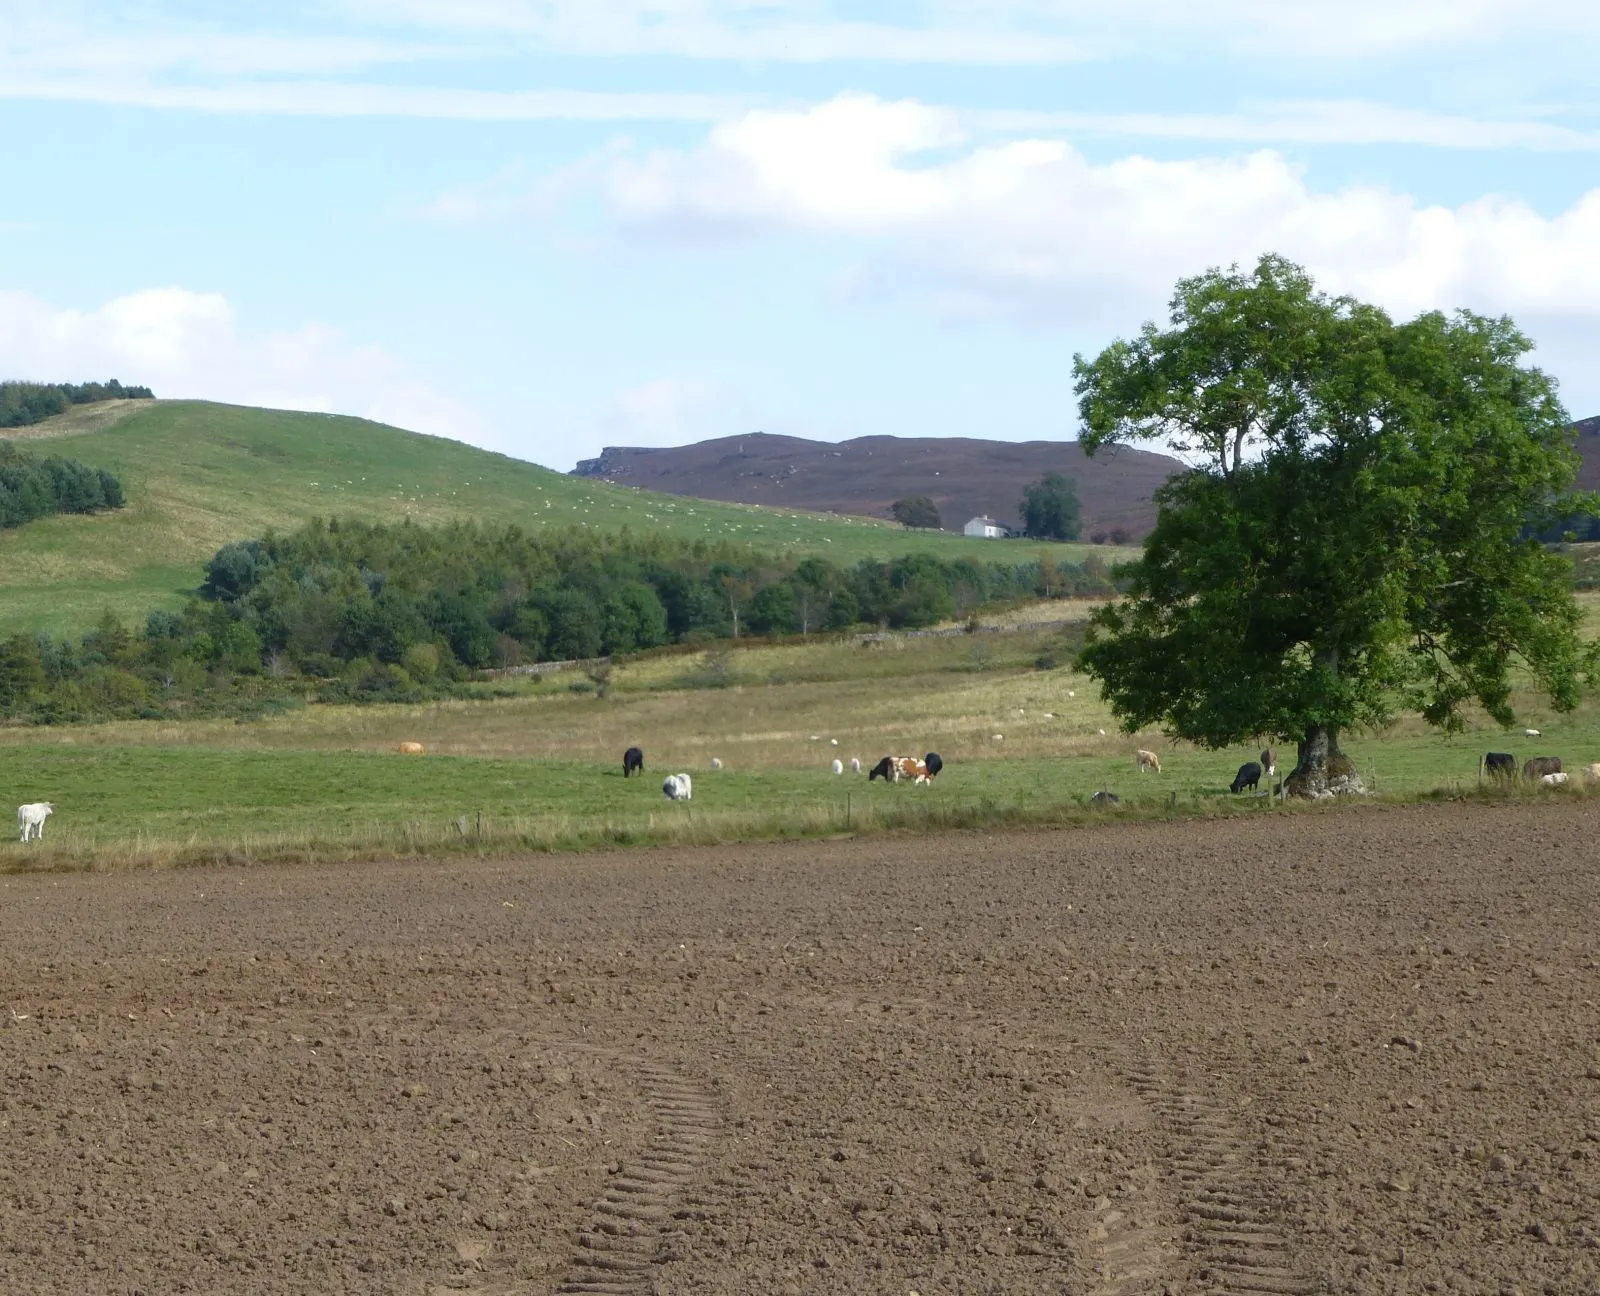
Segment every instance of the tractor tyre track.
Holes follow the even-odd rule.
[[[677,1209],[681,1195],[701,1174],[724,1124],[717,1103],[709,1093],[676,1071],[654,1063],[640,1063],[615,1054],[612,1060],[632,1067],[653,1119],[649,1141],[641,1152],[616,1167],[580,1232],[566,1274],[556,1287],[557,1293],[596,1296],[628,1296],[652,1290],[659,1267],[670,1256],[672,1239],[679,1233]]]

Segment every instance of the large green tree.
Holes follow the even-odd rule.
[[[1082,658],[1125,727],[1159,724],[1170,734],[1214,749],[1266,734],[1299,747],[1288,790],[1309,796],[1360,788],[1338,736],[1352,727],[1382,725],[1409,709],[1447,731],[1459,730],[1471,702],[1509,726],[1513,667],[1521,665],[1558,710],[1571,710],[1595,659],[1580,639],[1567,562],[1538,543],[1532,532],[1553,517],[1593,508],[1593,499],[1571,495],[1577,457],[1552,380],[1522,362],[1532,345],[1508,319],[1429,313],[1399,325],[1376,307],[1318,292],[1304,269],[1270,255],[1250,271],[1215,271],[1178,283],[1166,330],[1152,325],[1074,367],[1086,451],[1126,440],[1163,439],[1195,466],[1160,488],[1158,522],[1130,576],[1128,598],[1097,613]]]
[[[938,529],[943,525],[939,511],[930,498],[924,495],[913,495],[896,500],[891,506],[890,512],[892,517],[907,528]]]
[[[1059,472],[1049,472],[1040,480],[1026,487],[1019,508],[1027,537],[1062,541],[1076,540],[1079,534],[1081,508],[1074,481]]]

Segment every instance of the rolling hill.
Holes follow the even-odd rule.
[[[706,499],[884,517],[895,500],[908,495],[928,495],[939,509],[945,530],[958,532],[970,518],[983,514],[1015,527],[1023,488],[1053,470],[1074,478],[1083,507],[1083,536],[1121,529],[1133,540],[1143,539],[1155,522],[1154,489],[1185,465],[1167,455],[1126,447],[1109,448],[1090,459],[1075,442],[1005,442],[965,438],[906,438],[871,436],[835,444],[758,433],[666,449],[606,448],[598,459],[580,462],[574,475]]]
[[[179,401],[136,401],[112,409],[91,405],[12,433],[42,448],[117,472],[128,493],[126,509],[95,516],[53,517],[0,533],[0,634],[26,629],[81,632],[107,608],[133,622],[155,608],[177,608],[199,582],[204,563],[223,543],[297,525],[312,516],[343,515],[385,520],[515,522],[528,527],[574,524],[606,531],[660,529],[677,536],[744,541],[762,548],[817,552],[843,562],[910,551],[1022,560],[1039,549],[903,529],[887,522],[727,503],[710,503],[585,480],[462,444],[352,418]],[[1054,546],[1059,559],[1080,560],[1083,547]]]

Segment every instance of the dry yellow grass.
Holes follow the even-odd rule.
[[[125,399],[104,401],[74,406],[68,410],[35,424],[14,428],[0,429],[0,437],[18,440],[39,440],[106,430],[137,410],[152,408],[156,401]]]

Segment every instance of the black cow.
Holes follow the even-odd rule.
[[[942,758],[937,753],[929,752],[925,757],[924,762],[926,769],[927,777],[931,780],[942,770],[943,764]]]
[[[872,779],[881,777],[887,782],[893,782],[892,770],[894,757],[886,756],[869,771],[869,784]]]
[[[1121,799],[1115,794],[1107,791],[1102,791],[1094,794],[1090,799],[1092,805],[1101,806],[1118,805]]]
[[[1523,768],[1523,776],[1527,781],[1536,782],[1545,775],[1562,772],[1562,763],[1560,757],[1535,757],[1525,762]]]
[[[1514,778],[1516,770],[1514,755],[1509,753],[1490,752],[1485,755],[1483,768],[1491,778],[1508,779]]]
[[[1246,763],[1240,767],[1230,787],[1230,791],[1236,794],[1246,788],[1256,790],[1263,771],[1261,764],[1253,761]]]
[[[628,777],[635,771],[644,773],[644,755],[641,749],[635,746],[627,749],[624,754],[623,760],[624,778]]]

